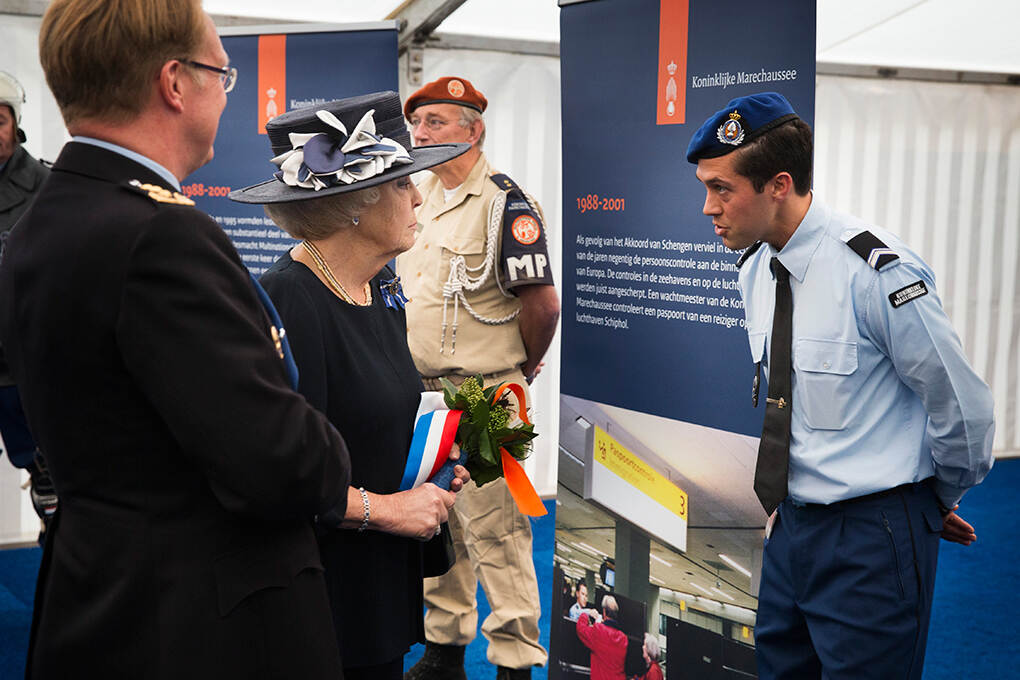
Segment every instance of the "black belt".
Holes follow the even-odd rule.
[[[922,487],[932,487],[934,483],[934,477],[930,477],[918,482],[906,483],[892,488],[848,499],[837,501],[830,504],[806,503],[798,503],[791,500],[791,502],[795,507],[802,508],[836,508],[849,506],[868,501],[874,500],[908,491],[913,491]]]

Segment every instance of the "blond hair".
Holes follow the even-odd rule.
[[[129,120],[144,109],[152,83],[166,61],[192,56],[200,47],[206,31],[205,17],[200,0],[53,0],[43,17],[39,37],[40,60],[48,82],[67,126],[81,119],[97,118],[117,122]]]

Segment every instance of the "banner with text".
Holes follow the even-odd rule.
[[[238,81],[229,96],[217,133],[214,160],[185,179],[182,190],[219,223],[232,240],[246,266],[256,275],[263,273],[284,252],[296,243],[264,214],[261,206],[235,203],[226,198],[231,190],[269,179],[277,169],[269,160],[272,156],[264,125],[269,119],[292,109],[372,92],[398,89],[396,24],[392,22],[321,28],[308,32],[291,27],[259,27],[223,30],[220,37],[232,63],[238,70]]]
[[[761,91],[779,91],[809,124],[813,123],[815,59],[815,3],[807,0],[780,3],[734,0],[723,5],[707,0],[601,0],[563,6],[561,13],[561,51],[563,143],[563,224],[562,393],[594,401],[745,435],[760,433],[762,414],[749,407],[752,375],[735,263],[739,254],[727,250],[714,234],[711,219],[702,214],[704,190],[684,156],[691,135],[705,119],[735,97]]]

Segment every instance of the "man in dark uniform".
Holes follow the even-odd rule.
[[[5,72],[0,71],[0,253],[1,255],[10,230],[26,210],[49,173],[48,167],[31,156],[21,145],[27,138],[21,126],[21,107],[25,100],[24,91],[17,79]],[[32,504],[43,522],[47,522],[55,510],[57,500],[43,460],[27,427],[18,392],[5,362],[0,358],[0,434],[3,438],[4,448],[12,464],[30,472]],[[40,544],[45,535],[40,532]]]
[[[6,240],[6,234],[27,209],[36,193],[49,173],[48,168],[29,154],[21,145],[27,139],[21,127],[21,107],[25,100],[24,92],[17,80],[8,73],[0,71],[0,239]]]
[[[54,0],[43,18],[40,33],[41,63],[73,140],[64,147],[36,201],[12,233],[0,270],[0,335],[34,435],[45,452],[61,503],[47,536],[35,603],[26,677],[183,678],[339,678],[341,669],[311,518],[345,516],[350,470],[347,452],[340,435],[290,387],[279,338],[242,262],[222,230],[179,192],[179,180],[209,160],[221,112],[237,75],[198,0],[128,0],[101,4],[88,0]]]

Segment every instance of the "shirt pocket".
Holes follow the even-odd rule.
[[[470,269],[478,266],[484,262],[485,239],[478,236],[451,233],[444,236],[440,242],[443,256],[440,265],[440,274],[445,282],[449,274],[451,258],[458,255],[463,256],[466,266]],[[477,277],[478,272],[472,274]]]
[[[796,395],[808,427],[820,430],[840,430],[845,428],[850,419],[850,404],[855,392],[853,376],[858,367],[857,343],[850,342],[801,338],[796,341],[794,356],[798,386]]]

